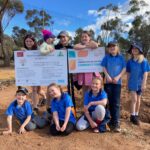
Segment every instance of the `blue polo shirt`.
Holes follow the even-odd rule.
[[[19,120],[21,124],[24,123],[24,122],[28,116],[31,116],[33,119],[33,114],[31,105],[29,101],[25,100],[24,104],[21,106],[18,105],[17,100],[14,100],[9,106],[6,111],[6,115],[10,116],[14,116]]]
[[[137,91],[141,89],[142,82],[143,80],[143,76],[145,72],[149,72],[150,70],[150,68],[147,60],[145,58],[142,63],[137,63],[139,62],[132,59],[130,59],[130,61],[129,59],[127,63],[126,70],[129,74],[130,72],[128,84],[128,89],[131,91]]]
[[[63,120],[65,120],[66,108],[69,107],[74,107],[73,104],[71,97],[66,93],[62,93],[62,95],[60,99],[61,100],[54,99],[52,100],[51,107],[52,112],[57,112],[58,114],[59,120],[65,121]],[[73,123],[74,125],[76,122],[76,120],[74,115],[72,111],[71,110],[70,115],[69,121]]]
[[[85,93],[84,98],[84,106],[86,106],[91,102],[96,101],[100,101],[106,98],[107,100],[107,95],[105,91],[103,90],[99,92],[97,96],[94,96],[92,93],[92,91],[89,91]],[[92,106],[89,108],[89,112],[90,112],[94,111],[96,106],[92,105],[94,106]]]
[[[123,56],[119,54],[115,56],[109,54],[107,55],[103,58],[103,59],[101,63],[101,66],[106,68],[108,73],[109,74],[111,78],[113,78],[120,74],[122,70],[126,67],[126,63],[124,58]],[[117,84],[121,84],[121,79],[119,79],[119,82],[118,80]]]

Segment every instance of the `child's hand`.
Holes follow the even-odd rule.
[[[64,123],[60,130],[62,132],[64,132],[66,129],[66,125]]]
[[[90,41],[90,42],[86,44],[87,49],[88,48],[95,49],[99,46],[98,45],[96,42],[92,41]]]
[[[10,130],[6,130],[8,131],[3,131],[2,134],[5,135],[11,135],[12,133],[12,131]]]
[[[51,54],[54,50],[55,50],[52,46],[51,48],[49,48]]]
[[[87,110],[92,106],[92,102],[90,102],[87,106]]]
[[[22,134],[26,132],[25,128],[21,126],[19,130],[19,134]]]
[[[59,131],[61,130],[59,129],[61,129],[59,125],[56,125],[56,130]]]
[[[115,84],[117,84],[118,80],[119,82],[120,77],[119,76],[115,76],[117,77],[114,77],[112,82]]]
[[[109,76],[107,76],[107,81],[108,83],[112,83],[113,81],[111,77]]]
[[[91,122],[90,123],[91,128],[96,128],[97,127],[97,123],[93,121]]]

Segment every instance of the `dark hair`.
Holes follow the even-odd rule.
[[[81,35],[83,34],[87,34],[90,38],[91,36],[91,32],[86,30],[85,30],[83,31],[82,31]]]
[[[27,38],[31,39],[34,43],[34,44],[31,49],[32,50],[36,50],[37,48],[37,44],[35,38],[34,39],[33,35],[29,34],[25,36],[24,41],[24,46],[27,50],[28,48],[25,43],[25,41]]]

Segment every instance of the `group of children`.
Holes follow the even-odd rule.
[[[141,97],[142,94],[146,88],[146,84],[148,73],[150,69],[147,59],[144,58],[143,51],[141,47],[135,43],[131,44],[131,46],[127,52],[130,54],[131,58],[126,62],[124,58],[120,53],[119,47],[117,41],[109,42],[107,46],[108,52],[101,62],[105,76],[106,81],[103,89],[103,80],[99,73],[82,73],[74,75],[74,82],[78,82],[78,85],[82,86],[84,95],[84,113],[77,121],[72,100],[69,94],[62,91],[61,87],[54,83],[50,84],[47,88],[47,97],[50,97],[51,101],[49,108],[49,113],[53,115],[50,123],[44,118],[38,116],[33,114],[31,105],[26,96],[27,96],[28,92],[26,88],[20,87],[16,92],[16,99],[11,103],[6,112],[7,116],[8,130],[3,132],[3,134],[10,134],[12,131],[12,116],[16,116],[19,121],[21,125],[19,129],[19,133],[24,133],[26,129],[28,131],[32,130],[36,128],[42,128],[48,123],[50,127],[50,133],[55,136],[56,135],[67,135],[71,133],[75,128],[80,131],[87,129],[89,127],[96,133],[100,131],[99,128],[106,116],[107,111],[110,110],[110,121],[107,123],[111,131],[117,132],[121,132],[120,125],[120,99],[121,91],[122,77],[127,71],[127,89],[129,90],[131,97],[131,113],[130,120],[134,125],[139,125],[139,112]],[[55,36],[50,32],[44,31],[44,40],[50,47],[44,48],[42,47],[46,47],[42,45],[40,50],[42,54],[45,54],[53,51],[56,49],[71,49],[80,50],[88,48],[93,49],[93,50],[98,47],[98,44],[91,39],[90,32],[84,30],[81,36],[81,43],[77,44],[73,47],[69,42],[69,34],[65,31],[60,32],[58,36],[59,40],[58,44],[54,46],[53,43]],[[35,40],[29,36],[24,40],[25,45],[24,47],[29,50],[36,50]],[[42,91],[40,87],[33,87],[33,93],[35,92],[34,98],[36,99],[33,105],[33,109],[37,109],[37,98],[38,92],[42,94],[45,100],[46,96]]]

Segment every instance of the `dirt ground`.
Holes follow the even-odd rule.
[[[44,129],[37,129],[34,131],[25,133],[24,135],[20,135],[16,132],[19,128],[18,124],[14,119],[13,128],[13,134],[5,136],[0,134],[0,150],[14,150],[18,149],[23,150],[35,150],[39,149],[44,150],[94,150],[110,150],[108,149],[115,150],[150,150],[150,78],[149,76],[147,89],[144,94],[142,98],[142,103],[140,113],[140,117],[142,121],[140,127],[133,125],[129,122],[129,97],[125,89],[125,83],[124,81],[121,99],[121,124],[122,132],[120,133],[106,132],[108,133],[92,133],[90,129],[82,132],[75,131],[70,135],[66,137],[52,137],[49,133],[49,126]],[[13,100],[16,89],[16,87],[14,84],[5,86],[0,89],[0,133],[6,128],[6,117],[4,113],[9,103]],[[0,71],[0,83],[4,79],[14,79],[14,70],[6,68],[6,69],[2,68]],[[76,102],[79,110],[79,107],[81,103],[81,99],[77,98]],[[44,107],[40,110],[43,111]],[[75,95],[78,95],[77,91]]]

